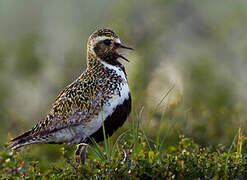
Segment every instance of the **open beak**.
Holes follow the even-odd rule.
[[[121,48],[125,49],[134,50],[133,48],[129,47],[126,46],[120,43],[115,43],[115,44],[117,48]],[[118,57],[119,57],[127,61],[128,63],[129,61],[129,60],[123,56],[124,55],[117,52]]]
[[[133,48],[125,46],[126,45],[120,44],[119,48],[127,49],[131,50],[135,50]]]

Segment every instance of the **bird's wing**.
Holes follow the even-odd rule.
[[[76,81],[71,84],[64,89],[57,97],[52,107],[45,120],[36,125],[36,129],[39,131],[46,132],[46,133],[72,126],[85,123],[91,119],[94,115],[100,113],[101,104],[103,104],[102,99],[104,96],[101,89],[97,85],[93,80],[88,79],[83,81]]]
[[[44,120],[40,122],[36,125],[30,130],[19,136],[15,138],[10,141],[11,147],[15,147],[13,149],[21,147],[20,145],[26,144],[19,142],[27,142],[35,138],[40,137],[38,138],[49,136],[49,134],[55,131],[85,123],[94,117],[94,115],[99,113],[103,104],[103,100],[104,96],[103,91],[98,85],[94,79],[82,77],[80,81],[80,78],[65,88],[57,97],[50,111]]]

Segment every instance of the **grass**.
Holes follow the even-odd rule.
[[[110,179],[116,179],[124,177],[132,179],[136,178],[147,179],[161,179],[165,178],[174,179],[185,179],[204,178],[209,179],[213,178],[220,179],[222,178],[239,179],[247,177],[247,156],[240,150],[244,140],[241,129],[237,132],[232,144],[228,149],[220,145],[216,147],[202,147],[192,141],[192,139],[181,136],[179,143],[175,146],[170,147],[166,149],[166,153],[163,153],[162,141],[159,140],[159,132],[155,141],[148,138],[140,127],[140,122],[132,122],[131,128],[118,136],[114,143],[108,138],[104,141],[103,147],[96,143],[88,148],[88,152],[89,158],[87,158],[85,166],[77,166],[72,159],[74,158],[70,151],[67,151],[65,147],[61,148],[62,154],[62,162],[53,164],[47,164],[46,170],[41,170],[39,161],[30,161],[26,159],[28,149],[11,152],[6,149],[5,145],[1,145],[0,162],[0,179],[17,179],[21,178],[30,179],[67,179],[90,178],[99,179],[103,178]]]
[[[108,138],[106,135],[104,126],[103,125],[104,138],[104,142],[101,146],[92,139],[93,144],[89,146],[87,154],[86,165],[78,165],[74,162],[73,149],[68,146],[64,146],[60,149],[61,157],[54,162],[39,160],[30,157],[29,153],[35,152],[35,149],[26,148],[12,152],[8,150],[5,144],[0,145],[0,179],[79,179],[119,179],[124,177],[128,179],[197,179],[242,179],[247,177],[247,158],[246,154],[242,149],[244,142],[246,138],[243,134],[242,128],[239,128],[229,148],[219,145],[215,147],[203,147],[194,142],[193,140],[182,135],[179,138],[179,143],[172,145],[168,145],[164,142],[169,141],[168,136],[161,136],[161,128],[158,128],[155,139],[146,135],[146,128],[143,127],[142,118],[143,120],[143,106],[140,111],[131,120],[130,128],[124,131],[116,139]],[[152,120],[153,116],[169,93],[174,88],[172,86],[151,113],[149,122]],[[174,129],[175,121],[168,129],[167,134]],[[35,154],[37,158],[40,153],[47,153],[46,149]]]

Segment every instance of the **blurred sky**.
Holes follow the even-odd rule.
[[[134,99],[134,105],[138,110],[143,105],[147,112],[151,111],[170,87],[174,84],[175,88],[158,110],[155,126],[160,123],[159,118],[162,114],[175,106],[170,119],[175,119],[181,124],[178,131],[193,136],[205,136],[204,142],[207,138],[220,137],[216,140],[228,141],[224,137],[232,136],[236,128],[246,123],[247,97],[247,38],[246,34],[247,30],[247,1],[241,0],[209,0],[205,1],[189,0],[122,0],[118,1],[108,0],[93,1],[87,0],[81,1],[77,0],[73,1],[61,0],[57,1],[5,0],[0,0],[0,113],[3,124],[3,132],[20,132],[42,119],[60,90],[74,80],[86,67],[86,45],[89,35],[99,27],[108,27],[114,29],[119,35],[122,42],[135,48],[135,52],[125,52],[131,61],[126,66]],[[226,122],[226,128],[234,127],[230,132],[223,130],[219,127]],[[188,110],[190,115],[183,116]],[[171,123],[167,119],[167,124]]]

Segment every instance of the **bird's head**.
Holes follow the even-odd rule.
[[[98,59],[104,61],[108,63],[113,64],[116,62],[117,62],[117,58],[121,58],[127,61],[129,60],[121,54],[120,54],[118,50],[122,48],[124,49],[128,49],[133,50],[133,48],[128,47],[122,44],[119,38],[115,33],[115,32],[109,29],[100,29],[96,31],[89,37],[88,44],[88,55],[92,55]]]

